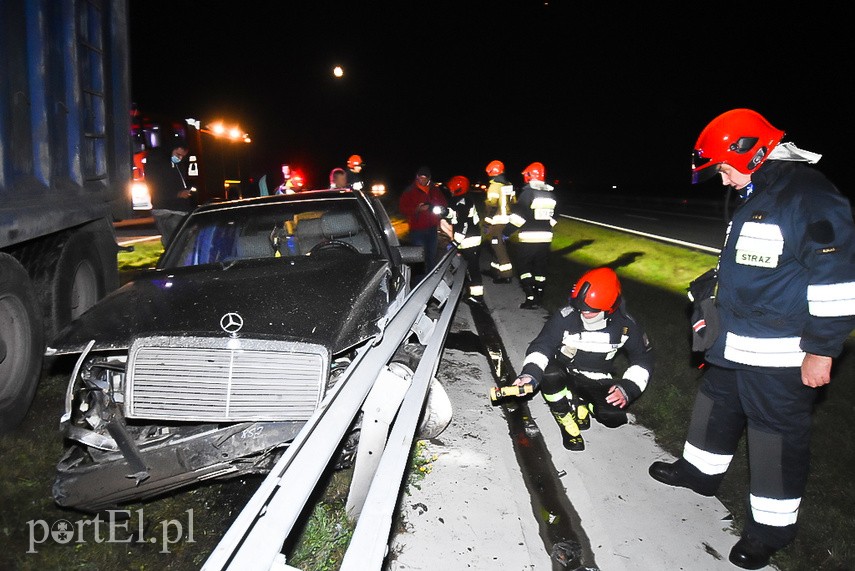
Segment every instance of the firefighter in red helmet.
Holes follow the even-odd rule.
[[[545,168],[541,162],[533,162],[523,172],[525,185],[520,192],[508,225],[503,230],[503,236],[508,237],[518,231],[517,265],[520,283],[526,297],[520,307],[524,309],[535,309],[540,307],[546,282],[546,270],[553,234],[552,228],[556,223],[553,215],[556,202],[552,194],[553,187],[545,182]]]
[[[347,160],[346,163],[347,169],[346,173],[347,179],[347,187],[357,190],[363,190],[364,188],[361,172],[364,167],[364,163],[361,156],[353,153]]]
[[[489,240],[490,248],[493,255],[493,259],[490,264],[494,283],[510,283],[513,275],[513,266],[502,233],[509,221],[515,194],[514,186],[505,177],[505,166],[500,160],[492,160],[485,169],[489,179],[484,207],[485,238]]]
[[[751,470],[749,504],[742,535],[729,554],[729,561],[742,568],[759,569],[767,565],[772,555],[795,539],[800,504],[806,486],[810,456],[811,413],[820,388],[831,381],[832,359],[839,356],[855,324],[855,231],[850,202],[819,171],[809,165],[818,161],[821,156],[783,141],[784,133],[755,110],[733,109],[714,118],[699,134],[692,157],[692,182],[698,182],[720,174],[722,183],[736,191],[741,199],[735,211],[716,267],[718,283],[713,306],[719,332],[704,335],[705,371],[696,399],[682,455],[675,463],[655,462],[648,468],[652,478],[669,485],[689,488],[702,495],[714,495],[722,482],[742,436],[746,432]]]
[[[531,383],[538,388],[560,427],[564,448],[580,452],[585,446],[581,431],[589,428],[592,414],[603,426],[618,427],[628,422],[625,408],[643,393],[653,372],[654,356],[646,334],[629,313],[622,298],[619,278],[611,268],[601,267],[585,272],[574,285],[568,304],[552,315],[528,347],[521,372],[513,384],[519,386]],[[620,350],[625,351],[628,365],[618,380],[614,378],[616,367],[614,358]]]
[[[457,243],[459,252],[467,263],[468,294],[464,301],[474,304],[483,304],[483,287],[480,266],[481,237],[480,220],[474,201],[469,193],[470,183],[467,177],[461,175],[457,175],[452,177],[446,185],[451,196],[449,201],[447,218],[451,225],[453,240]]]

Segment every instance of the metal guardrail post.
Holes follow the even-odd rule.
[[[427,396],[431,380],[436,373],[448,328],[457,304],[446,304],[435,326],[435,331],[442,333],[431,336],[427,344],[422,358],[413,376],[412,382],[394,423],[381,459],[371,485],[341,567],[340,571],[355,571],[380,570],[387,551],[390,531],[399,493],[391,494],[390,490],[400,491],[403,481],[403,476],[410,457],[415,433]],[[458,300],[463,287],[465,271],[458,271],[451,287],[450,299]]]
[[[433,271],[414,288],[398,310],[387,316],[388,323],[381,337],[360,349],[356,357],[332,391],[327,395],[296,438],[289,446],[203,565],[202,571],[269,569],[273,567],[283,568],[281,549],[345,433],[351,424],[382,368],[387,364],[402,341],[408,336],[417,317],[421,314],[447,272],[462,265],[456,254],[456,249],[451,249]]]

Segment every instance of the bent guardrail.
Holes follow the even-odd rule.
[[[427,386],[436,370],[450,319],[461,293],[465,272],[465,264],[453,248],[443,258],[434,270],[414,288],[401,306],[388,317],[388,323],[381,336],[362,348],[335,387],[327,396],[264,480],[203,565],[202,571],[269,569],[288,569],[281,550],[340,442],[362,406],[374,383],[399,346],[413,332],[426,347],[394,425],[377,473],[371,486],[346,557],[350,561],[361,561],[359,569],[381,569],[382,555],[374,568],[366,564],[365,558],[377,559],[376,552],[385,553],[392,517],[389,505],[394,508],[403,480],[392,486],[396,474],[402,475],[409,453],[407,441],[411,444],[427,392]],[[425,310],[432,297],[437,296],[444,308],[434,326],[424,327]],[[360,530],[362,518],[390,523],[383,534],[379,529],[370,534]],[[376,486],[377,476],[382,476],[385,487]]]

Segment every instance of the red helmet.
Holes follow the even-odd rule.
[[[352,168],[360,166],[364,166],[361,156],[355,154],[350,156],[347,160],[347,167],[352,169]]]
[[[785,132],[775,128],[761,114],[749,109],[735,109],[719,115],[704,128],[695,145],[692,160],[692,184],[709,179],[718,172],[717,165],[727,164],[744,174],[750,174],[756,171],[784,136]]]
[[[609,314],[614,312],[620,304],[621,287],[618,277],[612,269],[606,267],[602,267],[588,271],[576,282],[571,293],[571,304],[580,311],[604,311]]]
[[[461,196],[467,193],[470,187],[470,183],[467,177],[460,175],[456,175],[450,179],[447,185],[453,196]]]
[[[527,183],[533,180],[537,180],[543,182],[545,179],[545,168],[543,164],[539,162],[533,162],[521,172],[524,176],[524,181]]]
[[[492,160],[486,167],[486,173],[490,176],[496,176],[504,173],[505,169],[504,165],[501,161],[497,160]]]

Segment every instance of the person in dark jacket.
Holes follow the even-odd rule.
[[[526,185],[521,189],[509,221],[502,231],[503,240],[518,231],[517,262],[520,282],[525,298],[519,308],[534,309],[540,307],[545,287],[547,266],[553,234],[552,228],[556,222],[553,217],[556,202],[552,193],[553,187],[545,182],[545,169],[542,163],[534,162],[522,172]]]
[[[627,423],[626,407],[643,393],[653,372],[654,356],[647,335],[628,312],[622,296],[619,279],[613,269],[602,267],[587,271],[574,285],[568,305],[551,316],[538,335],[529,345],[520,374],[512,385],[522,386],[530,383],[539,388],[561,430],[564,448],[580,452],[585,446],[581,431],[589,428],[592,414],[603,426],[614,428]],[[619,351],[625,351],[629,364],[618,381],[613,378],[616,370],[614,358]]]
[[[693,183],[719,174],[724,185],[734,188],[741,199],[727,233],[717,268],[718,285],[715,300],[720,334],[706,339],[706,370],[695,403],[681,458],[672,463],[656,462],[649,467],[650,476],[663,483],[689,488],[702,495],[716,494],[746,428],[751,473],[749,507],[742,535],[729,554],[731,563],[750,570],[765,567],[774,553],[794,541],[798,515],[809,471],[811,414],[819,388],[830,383],[832,362],[842,351],[844,342],[855,326],[855,227],[849,202],[820,172],[805,163],[816,163],[821,156],[781,141],[785,134],[752,109],[734,109],[715,118],[701,133],[696,143],[693,164]]]
[[[451,227],[452,238],[457,243],[458,251],[467,263],[468,293],[464,300],[469,303],[483,305],[483,297],[484,291],[480,263],[481,241],[480,219],[474,201],[469,193],[470,183],[467,177],[460,175],[451,177],[447,185],[451,198],[449,202],[448,217]]]
[[[347,168],[346,175],[347,188],[348,187],[354,190],[365,190],[361,172],[364,167],[363,161],[360,155],[353,154],[347,159],[346,164]]]
[[[145,179],[150,191],[152,204],[152,214],[164,248],[168,246],[170,240],[185,216],[195,208],[196,204],[187,181],[187,177],[180,164],[188,152],[188,145],[184,139],[174,138],[169,145],[155,148],[147,154],[145,166]]]
[[[410,244],[424,247],[424,274],[428,273],[436,265],[437,259],[438,238],[437,234],[440,222],[447,206],[447,200],[439,188],[431,184],[431,172],[428,167],[422,166],[417,170],[415,179],[402,194],[399,203],[399,210],[406,218],[409,226],[408,235],[408,240]]]

